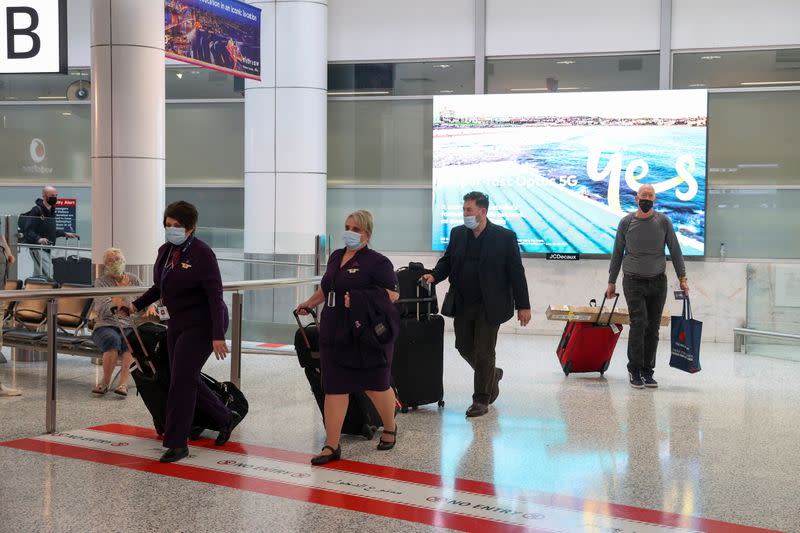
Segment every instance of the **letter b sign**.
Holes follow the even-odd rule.
[[[0,0],[0,73],[67,73],[66,0]]]

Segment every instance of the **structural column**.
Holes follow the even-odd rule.
[[[327,0],[249,1],[262,10],[261,82],[248,81],[245,86],[245,252],[248,257],[270,260],[312,262],[315,236],[324,234],[326,222],[327,162]],[[259,320],[271,320],[270,310],[278,317],[299,297],[296,290],[276,291],[275,299],[249,299],[245,309],[249,317],[257,312]],[[276,277],[312,274],[312,269],[270,268],[250,268],[250,277]]]
[[[130,271],[135,272],[147,282],[152,279],[151,266],[158,247],[164,242],[162,222],[165,190],[165,103],[164,0],[92,0],[91,20],[92,138],[92,254],[97,274],[105,248],[112,246],[121,248],[126,256]]]

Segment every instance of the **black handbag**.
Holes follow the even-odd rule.
[[[452,318],[455,316],[456,306],[456,298],[454,288],[450,287],[447,292],[442,303],[440,313],[444,316]]]

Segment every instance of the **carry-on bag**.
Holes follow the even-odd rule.
[[[686,296],[683,303],[683,313],[679,316],[671,316],[671,351],[670,366],[689,373],[695,373],[701,371],[700,356],[700,350],[703,322],[693,319],[689,297]]]
[[[601,324],[600,321],[607,297],[604,295],[597,318],[594,322],[584,322],[572,321],[567,323],[564,330],[556,352],[564,374],[591,372],[599,372],[602,376],[608,368],[616,345],[623,327],[621,324],[612,324],[611,320],[619,298],[617,293],[606,323]],[[595,304],[594,300],[589,304]]]
[[[435,289],[421,283],[417,276],[415,294],[410,297],[402,297],[395,303],[403,309],[414,309],[413,315],[401,318],[399,331],[393,356],[392,371],[393,381],[398,391],[401,410],[404,413],[423,405],[435,403],[440,407],[445,406],[443,384],[444,322],[443,316],[437,314]]]
[[[80,241],[78,238],[75,252],[72,256],[68,250],[63,257],[55,257],[52,259],[53,269],[53,277],[55,281],[61,284],[69,284],[92,285],[92,280],[91,276],[92,268],[91,258],[87,257],[82,257],[79,255]]]
[[[295,347],[299,363],[304,372],[317,404],[324,419],[324,394],[320,365],[318,332],[319,326],[316,312],[312,309],[307,310],[314,321],[304,326],[297,311],[293,313],[298,325],[298,329],[295,335]],[[381,418],[372,402],[364,392],[350,394],[348,409],[343,424],[342,433],[361,436],[369,440],[373,438],[378,429],[382,424]]]

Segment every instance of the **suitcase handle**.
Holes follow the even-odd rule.
[[[307,327],[302,324],[297,308],[293,312],[293,314],[297,323],[305,344],[308,349],[311,350],[311,344],[306,334],[305,328]],[[319,323],[315,309],[306,307],[305,309],[313,319],[313,323],[319,328]]]
[[[153,375],[156,375],[156,370],[145,344],[142,339],[133,315],[128,315],[133,331]],[[117,322],[117,327],[130,352],[132,353],[133,349],[119,322]],[[118,314],[118,307],[114,306],[110,308],[112,315],[117,316]],[[134,363],[139,370],[143,371],[135,357],[134,359]]]
[[[619,299],[619,293],[615,293],[615,299],[612,306],[610,314],[609,313],[608,322],[602,327],[611,327],[612,317]],[[600,326],[600,320],[607,297],[604,293],[603,297],[595,324],[595,326]]]

